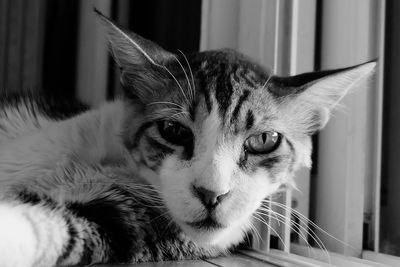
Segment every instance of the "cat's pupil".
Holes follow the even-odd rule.
[[[246,139],[244,146],[246,152],[253,154],[265,154],[270,153],[277,149],[280,145],[281,135],[276,132],[270,131],[257,135],[253,135]]]
[[[191,130],[178,122],[172,121],[164,120],[157,123],[159,132],[162,138],[164,138],[167,142],[172,143],[172,144],[181,146],[186,144],[192,141],[193,139],[193,134]]]

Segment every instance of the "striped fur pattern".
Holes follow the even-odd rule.
[[[108,35],[112,54],[121,68],[121,82],[124,87],[124,96],[97,109],[85,111],[82,107],[70,110],[59,104],[49,108],[50,103],[35,96],[3,97],[0,115],[0,260],[3,266],[17,267],[78,265],[111,262],[118,263],[205,258],[226,253],[240,243],[252,226],[252,215],[266,198],[285,186],[293,185],[292,176],[300,166],[310,166],[311,134],[326,124],[330,111],[345,93],[360,80],[371,73],[375,63],[369,63],[342,70],[305,74],[293,77],[278,77],[246,57],[232,50],[208,51],[189,55],[169,53],[151,42],[119,28],[107,19],[102,18]]]

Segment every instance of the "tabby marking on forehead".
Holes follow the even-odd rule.
[[[237,122],[238,116],[239,113],[242,106],[243,102],[247,100],[249,96],[250,92],[249,90],[244,90],[242,95],[241,95],[237,101],[237,103],[234,109],[233,110],[231,117],[231,124],[235,124]],[[238,127],[236,124],[235,130],[238,131]]]
[[[247,112],[246,117],[246,129],[249,130],[251,129],[254,124],[254,116],[253,112],[249,109]]]

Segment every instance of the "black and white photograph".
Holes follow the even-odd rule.
[[[8,0],[0,0],[0,267],[57,267],[62,266],[137,267],[400,267],[400,161],[400,74],[400,1],[391,0]]]

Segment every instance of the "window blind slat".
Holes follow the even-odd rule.
[[[21,76],[23,57],[23,34],[24,12],[24,0],[14,0],[9,2],[8,11],[8,23],[9,27],[8,34],[8,39],[6,57],[7,57],[6,72],[6,83],[5,87],[7,91],[15,91],[20,90],[21,86]]]

